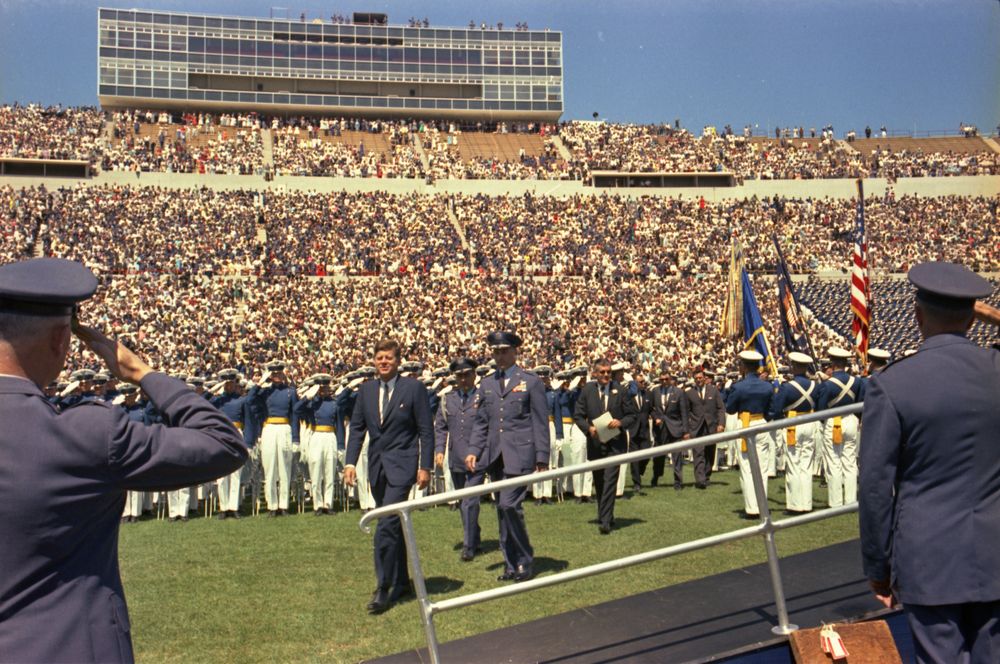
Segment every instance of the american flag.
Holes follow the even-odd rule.
[[[857,183],[858,193],[856,221],[851,277],[850,306],[853,315],[852,332],[854,347],[862,360],[866,357],[869,344],[869,335],[872,306],[869,271],[868,250],[864,224],[864,198],[862,181],[858,179]]]

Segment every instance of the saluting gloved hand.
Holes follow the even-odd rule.
[[[213,387],[210,391],[211,393],[216,395],[220,395],[224,392],[225,388],[225,382],[223,381]]]
[[[93,352],[100,357],[112,374],[120,381],[133,383],[138,385],[145,376],[152,371],[151,367],[130,350],[118,341],[109,338],[95,328],[81,325],[75,321],[72,328],[75,335]]]
[[[63,391],[58,395],[62,398],[65,398],[72,394],[80,385],[80,381],[71,381]]]
[[[313,399],[318,393],[321,387],[319,383],[308,388],[303,396],[304,399],[309,400]]]
[[[122,394],[117,395],[112,401],[113,406],[114,405],[120,405],[124,403],[126,398],[126,395]]]
[[[364,377],[359,377],[349,382],[347,387],[350,389],[355,389],[366,380]]]
[[[442,398],[454,390],[454,387],[449,385],[442,389],[438,394]]]
[[[443,377],[439,377],[431,384],[430,389],[431,391],[435,391],[440,387],[444,380]]]

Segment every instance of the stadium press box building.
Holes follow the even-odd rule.
[[[385,14],[354,14],[351,23],[217,16],[144,10],[99,8],[98,13],[98,97],[104,109],[143,108],[201,111],[254,111],[270,114],[319,114],[331,116],[450,118],[462,120],[496,120],[557,121],[563,110],[562,33],[558,31],[389,26]]]

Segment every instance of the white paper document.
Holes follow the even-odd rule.
[[[609,423],[615,418],[607,411],[591,422],[596,430],[599,439],[603,444],[620,434],[620,429],[613,429],[609,427]]]

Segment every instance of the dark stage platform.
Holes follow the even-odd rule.
[[[454,641],[440,644],[441,661],[451,663],[620,663],[732,661],[789,661],[784,637],[777,637],[769,631],[777,622],[767,565],[760,564]],[[874,613],[883,608],[873,597],[863,576],[858,541],[854,540],[781,559],[780,563],[791,622],[803,627],[819,626],[823,622],[843,621]],[[377,660],[380,664],[429,662],[426,650],[411,650]],[[768,644],[782,647],[769,649]]]

